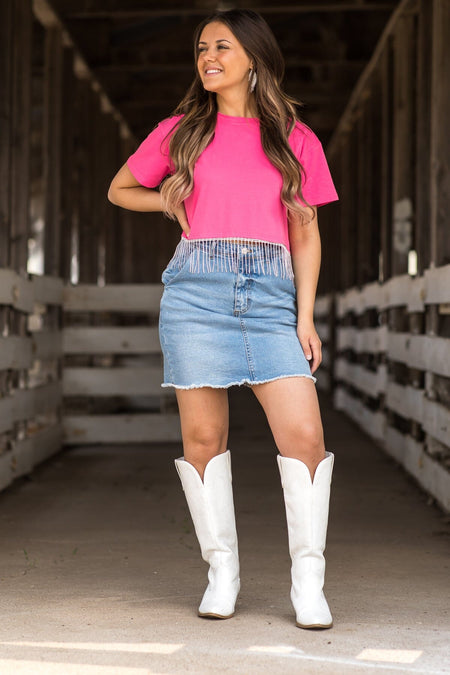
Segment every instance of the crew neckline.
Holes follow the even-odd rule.
[[[253,117],[235,116],[226,114],[219,111],[217,111],[217,116],[220,117],[231,120],[232,121],[247,121],[247,120],[260,122],[258,117]]]

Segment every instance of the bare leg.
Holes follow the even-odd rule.
[[[325,458],[324,439],[319,404],[314,382],[308,378],[300,377],[290,377],[252,386],[253,391],[264,409],[279,452],[282,456],[298,459],[307,464],[312,480],[318,463]]]
[[[217,389],[209,387],[186,390],[176,389],[176,393],[180,416],[184,456],[185,460],[194,466],[203,480],[205,467],[212,458],[227,451],[229,417],[228,394],[227,389]]]

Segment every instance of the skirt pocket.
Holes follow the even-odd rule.
[[[171,259],[166,267],[162,273],[161,280],[164,286],[167,287],[173,284],[189,267],[191,263],[192,258],[198,252],[194,249],[186,258],[180,266],[179,258],[178,261],[175,256]]]

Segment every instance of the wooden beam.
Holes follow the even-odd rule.
[[[63,374],[63,390],[64,396],[99,396],[106,397],[118,395],[123,396],[139,396],[152,395],[159,396],[170,395],[170,388],[160,388],[163,375],[161,366],[137,366],[135,367],[65,367]]]
[[[146,314],[157,313],[159,309],[159,305],[163,290],[162,283],[156,284],[112,284],[102,288],[94,285],[80,284],[74,287],[68,286],[64,289],[64,311],[69,312],[108,312],[141,312]]]
[[[433,0],[432,64],[431,121],[431,167],[430,192],[431,211],[430,215],[431,225],[431,262],[438,266],[450,263],[450,244],[448,220],[450,208],[450,169],[449,165],[450,151],[450,136],[448,132],[448,122],[450,118],[450,52],[449,48],[450,38],[450,0]]]
[[[342,131],[347,128],[351,127],[355,109],[362,93],[367,87],[374,72],[377,68],[386,46],[394,31],[400,16],[409,11],[415,14],[417,10],[416,0],[401,0],[390,17],[377,44],[369,62],[360,77],[353,91],[346,108],[334,132],[327,150],[332,155],[338,148],[338,140]]]
[[[415,146],[412,141],[415,135],[415,104],[414,93],[416,74],[416,30],[415,17],[410,14],[399,16],[393,38],[394,56],[394,77],[393,100],[393,134],[392,161],[393,165],[392,180],[392,214],[393,222],[392,243],[392,260],[391,275],[404,274],[408,269],[408,251],[413,248],[413,210],[415,202],[414,187]]]
[[[63,49],[62,78],[62,117],[63,131],[61,139],[61,178],[64,188],[61,193],[61,226],[60,249],[60,269],[59,274],[65,282],[70,280],[73,249],[73,238],[76,233],[77,217],[78,211],[77,196],[75,187],[76,175],[75,168],[77,127],[76,106],[73,95],[75,90],[74,51],[70,45]]]
[[[264,15],[269,14],[279,15],[284,14],[327,13],[356,12],[384,12],[393,10],[396,6],[397,2],[393,0],[387,2],[381,1],[367,3],[358,1],[354,2],[330,2],[322,4],[307,2],[290,5],[262,5],[250,8]],[[115,19],[147,19],[165,17],[187,17],[194,16],[205,17],[212,13],[214,8],[181,7],[174,9],[115,9],[69,10],[63,14],[65,20],[78,19],[97,19],[102,18]]]
[[[389,278],[392,262],[392,251],[391,246],[392,234],[392,143],[393,127],[392,123],[393,89],[393,61],[392,40],[387,40],[380,62],[381,94],[380,102],[381,110],[380,143],[380,160],[381,164],[380,191],[380,240],[381,258],[379,262],[379,281],[382,282]]]
[[[100,84],[95,77],[92,71],[81,55],[81,52],[58,15],[54,10],[48,0],[32,0],[32,5],[33,13],[37,20],[46,28],[60,28],[64,46],[73,47],[76,57],[76,70],[79,77],[82,75],[90,80],[93,86],[101,89]],[[105,104],[120,123],[122,128],[122,133],[132,136],[130,128],[108,97],[105,91],[102,91],[102,97],[104,100]],[[11,3],[11,0],[2,0],[2,7],[6,3]]]
[[[431,122],[431,111],[434,106],[431,105],[432,60],[430,56],[433,50],[432,33],[432,14],[433,4],[428,0],[419,0],[418,29],[416,110],[417,119],[416,126],[416,154],[417,158],[415,176],[416,211],[415,226],[415,238],[418,261],[418,273],[423,274],[425,269],[429,267],[431,262],[430,239],[430,217],[431,209],[430,198],[431,162],[430,140]]]
[[[65,354],[155,354],[161,351],[157,327],[136,326],[124,327],[109,326],[105,327],[90,327],[80,326],[78,327],[66,327],[63,331],[63,349]]]
[[[45,211],[45,228],[44,233],[45,241],[44,264],[45,273],[51,275],[58,276],[60,272],[61,210],[61,196],[62,192],[61,177],[62,110],[63,98],[62,92],[63,80],[63,44],[61,30],[57,25],[47,29],[45,39],[44,94],[44,140],[43,144]]]
[[[181,442],[181,434],[178,414],[150,414],[140,413],[138,414],[91,415],[66,415],[63,420],[64,436],[64,444],[77,444],[75,445],[98,443],[123,443],[127,445],[131,443],[154,442]]]
[[[0,117],[1,121],[0,128],[0,267],[7,267],[10,263],[9,248],[11,220],[11,167],[12,133],[12,108],[11,104],[12,92],[12,56],[13,34],[13,0],[3,0],[0,4]]]
[[[26,275],[28,254],[28,242],[30,227],[29,205],[30,193],[30,153],[31,141],[30,124],[31,102],[31,76],[32,14],[29,0],[17,0],[14,4],[13,25],[12,84],[12,143],[11,166],[11,238],[10,265],[19,272]]]
[[[94,122],[97,112],[99,101],[88,80],[84,79],[77,82],[77,92],[79,108],[77,159],[78,181],[79,216],[79,247],[78,251],[79,281],[83,283],[98,283],[98,262],[97,258],[98,246],[98,224],[95,219],[94,202],[99,196],[95,194],[94,160],[96,149],[95,126]]]

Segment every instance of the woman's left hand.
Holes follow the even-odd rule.
[[[299,317],[297,323],[297,334],[301,345],[305,355],[310,364],[311,374],[315,372],[319,366],[322,360],[322,343],[317,333],[312,319],[303,319]]]

